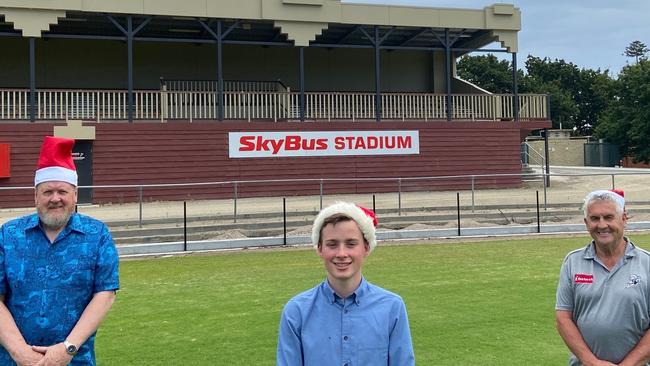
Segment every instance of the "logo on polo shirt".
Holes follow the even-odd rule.
[[[635,274],[631,274],[629,279],[625,287],[625,288],[629,288],[635,286],[641,281],[641,277],[639,275]]]
[[[581,284],[592,284],[593,282],[593,275],[589,274],[581,274],[579,273],[574,275],[574,283]]]

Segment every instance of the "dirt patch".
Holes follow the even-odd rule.
[[[212,240],[223,240],[234,239],[247,238],[247,236],[245,235],[240,231],[236,229],[232,229],[234,230],[227,230],[222,232],[215,236],[210,237],[209,239]]]
[[[421,224],[419,223],[417,224],[413,224],[403,228],[403,229],[400,230],[432,230],[438,228],[438,227],[425,224]]]
[[[287,236],[311,236],[312,230],[312,225],[305,225],[307,226],[302,226],[295,229],[291,231],[287,232]]]

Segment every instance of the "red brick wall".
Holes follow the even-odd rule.
[[[304,122],[211,122],[133,123],[96,123],[96,139],[93,143],[93,185],[108,185],[207,182],[229,182],[237,180],[290,179],[290,183],[238,184],[238,197],[319,194],[318,183],[299,183],[298,179],[421,177],[479,174],[517,174],[521,172],[520,159],[521,132],[524,124],[509,122]],[[406,155],[229,159],[228,154],[228,131],[294,131],[299,129],[313,131],[342,130],[420,130],[420,155]],[[0,128],[0,143],[11,143],[11,178],[0,178],[0,187],[31,186],[42,137],[53,132],[53,123],[1,123]],[[224,198],[233,196],[233,184],[184,188],[145,188],[143,193],[146,200]],[[390,182],[354,181],[327,183],[324,188],[326,194],[339,193],[377,193],[397,190],[397,181]],[[457,178],[450,180],[402,181],[402,190],[470,189],[470,180]],[[94,192],[94,202],[122,202],[137,200],[137,188],[121,189],[97,188]],[[33,202],[33,191],[0,191],[0,207],[32,206]],[[519,177],[507,177],[476,179],[476,186],[485,188],[518,186],[522,183]]]

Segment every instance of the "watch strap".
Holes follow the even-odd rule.
[[[72,356],[76,355],[78,351],[78,347],[74,344],[70,342],[66,339],[63,343],[65,347],[67,353]]]

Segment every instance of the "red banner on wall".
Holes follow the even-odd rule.
[[[313,156],[368,155],[386,155],[419,154],[419,134],[417,130],[408,130],[400,131],[393,130],[389,131],[347,131],[297,132],[229,132],[229,158],[284,157]]]
[[[5,143],[0,143],[0,178],[6,178],[10,177],[10,145]]]

